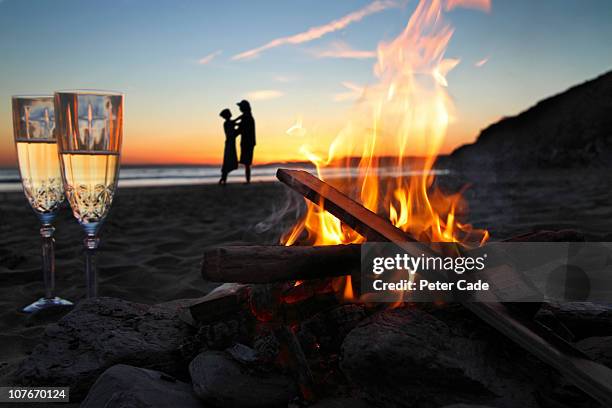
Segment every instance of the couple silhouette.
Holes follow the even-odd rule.
[[[256,144],[255,131],[255,122],[252,115],[250,103],[244,99],[236,104],[242,114],[235,119],[232,119],[232,113],[228,108],[221,110],[220,115],[225,121],[223,125],[225,134],[225,144],[221,178],[218,183],[225,186],[227,182],[227,177],[230,172],[238,168],[238,163],[244,164],[245,168],[246,185],[250,183],[251,173],[251,166],[253,158],[254,148]],[[235,140],[240,135],[240,159],[238,162]]]

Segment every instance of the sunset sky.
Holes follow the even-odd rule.
[[[255,154],[256,163],[304,159],[298,148],[306,141],[328,144],[345,123],[355,95],[352,88],[374,82],[373,68],[377,43],[392,39],[401,32],[418,1],[393,1],[337,0],[283,1],[114,0],[105,2],[81,0],[0,0],[0,166],[12,166],[15,162],[10,111],[11,94],[49,93],[57,89],[91,88],[125,91],[126,103],[123,163],[216,163],[221,160],[224,139],[219,112],[227,106],[237,115],[236,101],[250,99],[257,126],[258,145]],[[460,144],[473,141],[480,129],[501,117],[516,114],[544,98],[612,69],[612,0],[493,0],[490,13],[466,9],[452,10],[446,17],[456,30],[446,55],[462,61],[448,76],[448,91],[456,104],[456,120],[451,126],[442,152],[449,152]],[[300,117],[306,132],[286,132]]]

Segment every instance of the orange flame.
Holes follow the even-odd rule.
[[[452,117],[453,105],[446,89],[448,85],[446,76],[460,61],[443,56],[454,31],[443,19],[444,12],[460,6],[490,10],[490,0],[421,0],[402,33],[392,41],[378,45],[374,74],[378,79],[377,83],[365,89],[354,114],[349,122],[330,146],[326,160],[315,154],[305,145],[302,150],[315,165],[319,178],[323,179],[323,169],[343,169],[343,176],[329,181],[371,210],[384,215],[397,227],[423,242],[456,242],[468,245],[483,244],[489,237],[487,231],[474,229],[469,224],[458,221],[467,210],[461,192],[448,195],[436,188],[434,165]],[[281,240],[285,245],[303,244],[324,245],[359,243],[364,241],[363,237],[342,225],[340,221],[320,207],[307,201],[307,213]],[[389,159],[377,153],[383,145],[387,150],[390,145],[395,146],[396,157]],[[350,279],[343,281],[343,286],[338,292],[349,298],[353,297]],[[383,177],[379,169],[393,164],[396,174],[392,177]],[[356,173],[351,172],[352,162],[351,157],[360,157]]]

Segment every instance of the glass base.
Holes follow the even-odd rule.
[[[71,301],[57,297],[52,298],[41,298],[33,303],[23,308],[22,311],[26,313],[31,313],[36,312],[40,310],[60,306],[70,306],[74,304]]]

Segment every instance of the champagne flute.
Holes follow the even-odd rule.
[[[43,309],[56,306],[73,305],[70,301],[54,296],[55,280],[54,233],[55,229],[52,224],[64,200],[57,146],[54,130],[55,126],[53,97],[49,96],[13,96],[12,102],[14,137],[17,152],[20,175],[25,195],[31,207],[41,223],[40,233],[42,240],[42,261],[43,279],[45,292],[43,297],[24,308],[23,312],[30,313]]]
[[[84,241],[86,258],[85,266],[87,298],[97,297],[97,274],[95,264],[95,252],[99,245],[98,233],[109,211],[117,185],[119,169],[123,122],[123,94],[111,92],[83,90],[85,91],[60,91],[55,93],[55,112],[62,178],[65,192],[72,209],[73,214],[85,231],[86,237]]]

